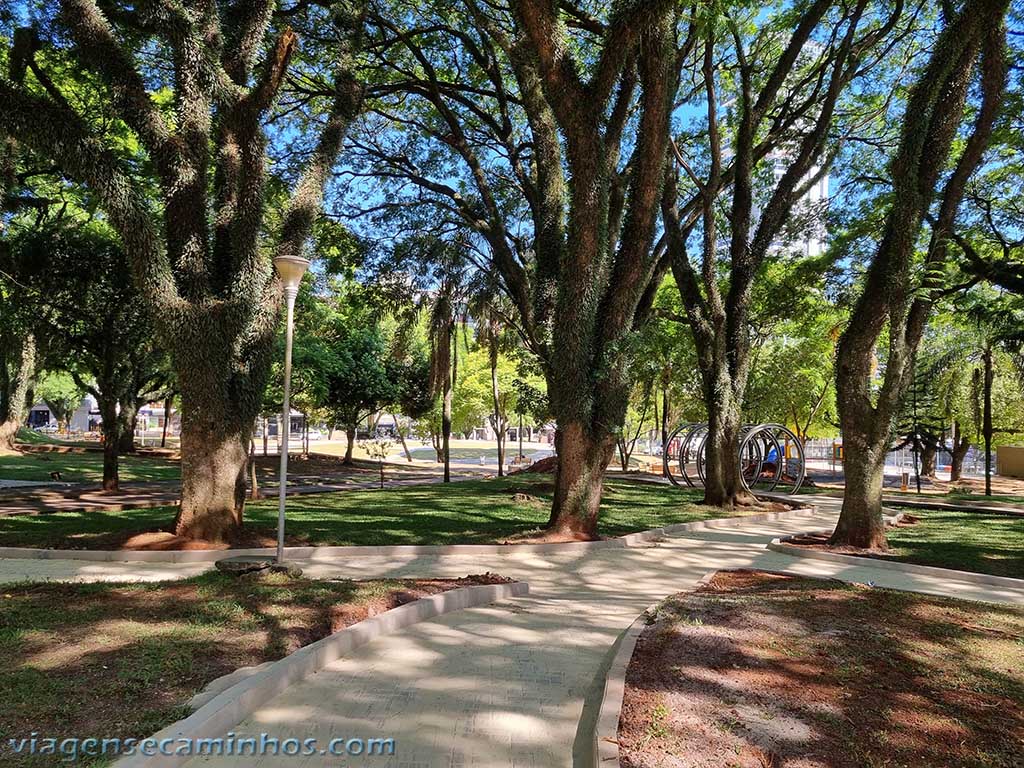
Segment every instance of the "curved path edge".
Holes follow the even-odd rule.
[[[379,637],[451,612],[485,605],[507,598],[525,596],[530,592],[528,582],[519,581],[505,584],[476,585],[464,587],[425,597],[349,626],[300,649],[270,665],[265,669],[225,689],[190,715],[164,728],[143,741],[152,742],[152,751],[158,751],[162,740],[173,750],[185,740],[191,740],[194,748],[198,739],[219,738],[255,711],[260,706],[292,685],[319,671],[339,658]],[[137,753],[114,762],[115,768],[178,768],[196,755],[146,754]]]
[[[660,603],[655,602],[643,611],[620,636],[615,647],[614,655],[606,674],[601,701],[594,728],[592,758],[585,768],[620,768],[620,758],[618,732],[626,686],[626,674],[640,636]],[[773,539],[767,549],[792,556],[860,566],[878,566],[886,569],[931,576],[940,576],[990,586],[1024,589],[1024,580],[920,565],[878,560],[870,558],[821,552],[786,543],[798,534]],[[686,592],[695,591],[712,580],[716,574],[745,569],[726,567],[709,571]],[[806,576],[792,569],[766,569],[753,567],[757,570],[791,576]],[[822,575],[814,578],[848,581],[839,575]]]
[[[597,541],[525,544],[495,544],[340,546],[285,547],[286,558],[290,560],[332,560],[340,557],[502,555],[526,554],[582,553],[604,549],[616,549],[642,546],[676,533],[734,527],[750,523],[759,523],[813,516],[817,511],[812,505],[782,511],[682,523]],[[240,556],[273,556],[277,551],[272,548],[166,551],[124,550],[85,550],[0,547],[0,559],[82,560],[118,562],[202,563]]]
[[[627,671],[641,633],[657,609],[660,601],[652,604],[641,613],[621,635],[612,661],[607,672],[601,703],[593,735],[593,760],[588,768],[620,768],[618,729],[625,693]],[[710,581],[721,569],[714,569],[705,574],[689,591],[694,591]]]
[[[821,551],[805,546],[789,543],[799,535],[831,533],[819,530],[795,535],[774,538],[767,546],[768,550],[795,557],[861,567],[871,567],[940,578],[950,579],[989,586],[1019,589],[1024,588],[1024,579],[1012,578],[932,566],[928,566],[864,556],[850,555]]]

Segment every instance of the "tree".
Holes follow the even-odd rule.
[[[841,312],[827,296],[822,273],[810,260],[802,259],[796,262],[777,260],[768,265],[767,274],[755,291],[755,305],[751,325],[751,370],[742,410],[750,423],[781,422],[789,425],[800,440],[807,440],[812,434],[835,433],[829,414],[834,414],[834,367],[836,343],[843,324]]]
[[[36,373],[36,342],[31,318],[27,317],[16,288],[5,280],[0,282],[0,452],[14,450],[17,433],[26,420],[30,405],[28,401]],[[17,153],[13,141],[0,142],[0,211],[20,211],[25,198],[16,191]],[[9,253],[9,240],[5,217],[0,216],[0,258]]]
[[[325,404],[336,421],[345,426],[348,443],[343,463],[352,465],[358,425],[370,415],[378,412],[387,405],[396,401],[399,395],[397,369],[380,329],[374,325],[352,324],[347,323],[336,329],[332,344],[333,363],[327,374],[328,391]]]
[[[181,536],[221,541],[235,535],[242,522],[248,442],[266,380],[281,294],[267,255],[301,255],[318,211],[328,177],[351,121],[359,110],[364,89],[353,73],[363,10],[344,2],[298,6],[287,21],[308,32],[307,43],[333,50],[330,96],[307,99],[308,114],[324,114],[301,172],[279,220],[268,226],[267,119],[285,82],[313,65],[298,49],[298,33],[274,14],[274,4],[266,2],[207,3],[197,8],[114,2],[99,6],[95,0],[63,0],[47,23],[15,33],[9,76],[0,78],[0,131],[57,165],[65,175],[88,188],[124,244],[134,279],[171,354],[181,395],[182,497],[174,531]],[[84,119],[72,97],[47,73],[46,56],[61,56],[94,78],[108,119],[101,127]],[[145,162],[127,165],[113,149],[114,135],[126,129],[139,142]],[[279,129],[272,137],[291,144],[295,134]]]
[[[104,443],[103,489],[117,491],[119,456],[133,448],[135,418],[142,404],[166,396],[170,378],[166,355],[157,343],[145,304],[127,272],[127,258],[113,233],[101,222],[89,221],[80,209],[73,212],[65,209],[40,226],[34,225],[12,235],[10,252],[2,260],[5,271],[17,278],[22,303],[38,318],[37,334],[46,350],[44,364],[72,379],[73,408],[77,408],[85,391],[95,397],[101,414]]]
[[[558,428],[556,443],[559,461],[548,529],[570,537],[595,537],[604,472],[612,458],[631,387],[624,341],[647,319],[653,294],[668,266],[653,255],[653,239],[668,150],[668,130],[676,82],[675,3],[623,1],[602,19],[546,0],[514,0],[506,5],[464,0],[456,4],[422,4],[394,19],[372,16],[376,75],[367,127],[353,142],[361,174],[390,184],[367,208],[423,219],[426,229],[468,228],[473,238],[466,250],[484,272],[495,274],[514,309],[514,330],[541,362]]]
[[[499,361],[503,348],[509,347],[512,343],[505,318],[510,314],[510,308],[492,281],[487,281],[475,291],[469,302],[468,312],[476,321],[477,342],[486,349],[489,366],[491,411],[488,417],[496,436],[498,477],[504,476],[505,448],[510,410],[509,403],[514,394],[510,389],[511,378],[507,376],[505,382],[500,382]]]
[[[397,346],[391,350],[396,362],[392,375],[396,377],[394,382],[397,393],[392,409],[396,432],[408,460],[413,461],[406,439],[410,428],[409,423],[427,416],[432,409],[433,401],[430,397],[429,384],[430,362],[427,354],[421,349],[415,348],[407,349]],[[401,418],[407,419],[408,423],[402,423]]]
[[[462,267],[461,259],[450,251],[451,245],[437,244],[449,252],[441,263],[440,282],[430,303],[429,335],[430,347],[429,391],[433,399],[440,398],[441,407],[440,420],[440,447],[440,455],[443,462],[443,482],[450,483],[450,444],[453,416],[453,393],[458,381],[458,330],[465,316],[463,304]]]
[[[649,377],[647,381],[639,382],[634,391],[623,427],[617,439],[617,446],[622,472],[629,471],[631,458],[640,437],[652,424],[650,417],[654,382],[653,377]]]
[[[776,251],[797,204],[819,183],[851,132],[880,108],[864,97],[869,108],[856,108],[856,97],[845,108],[842,99],[851,83],[858,79],[866,95],[873,90],[862,74],[892,45],[890,37],[902,17],[902,3],[879,7],[862,0],[834,9],[832,0],[806,2],[778,4],[768,13],[760,6],[745,9],[714,5],[708,8],[697,42],[699,78],[694,94],[707,117],[702,139],[709,145],[706,172],[700,175],[686,158],[687,138],[682,136],[676,157],[679,169],[670,173],[663,205],[667,249],[697,347],[708,420],[705,472],[705,502],[726,507],[747,500],[740,474],[739,444],[742,428],[742,407],[751,367],[751,297],[768,255]],[[691,260],[689,239],[699,231],[697,257]],[[726,215],[719,213],[727,190]],[[731,97],[732,106],[723,109],[723,99]],[[729,231],[718,234],[724,218]]]
[[[914,457],[915,480],[917,492],[921,492],[921,476],[933,477],[935,473],[936,454],[944,445],[944,421],[939,410],[939,397],[932,386],[933,378],[941,367],[941,362],[930,363],[923,360],[919,354],[912,376],[893,426],[894,436],[899,441],[892,449],[910,448]]]
[[[906,101],[899,145],[890,167],[892,181],[879,241],[839,343],[837,358],[837,401],[844,442],[845,489],[841,516],[830,540],[832,544],[885,549],[886,543],[882,513],[882,475],[894,419],[911,377],[915,355],[929,315],[942,287],[942,265],[946,262],[949,242],[967,183],[981,161],[1000,108],[1006,77],[1004,18],[1008,3],[1003,0],[968,0],[957,9],[948,3],[944,8],[945,22]],[[980,65],[982,95],[972,130],[961,150],[954,155],[954,141],[964,117],[969,88]],[[926,216],[932,207],[942,174],[952,156],[955,166],[943,184],[919,278],[915,280],[916,246]],[[880,387],[872,386],[876,346],[883,331],[887,331],[887,353]]]
[[[641,330],[636,359],[648,361],[655,369],[654,377],[655,395],[653,406],[663,454],[668,448],[669,434],[679,422],[699,422],[707,419],[702,394],[702,384],[696,350],[678,288],[673,280],[667,278],[659,289],[655,302],[653,319]]]
[[[71,417],[81,404],[84,394],[84,389],[78,385],[70,374],[57,371],[50,371],[43,375],[36,386],[35,393],[36,397],[46,403],[62,431],[67,433],[70,429]]]
[[[0,305],[0,317],[4,318],[0,330],[0,451],[14,450],[17,433],[27,419],[29,404],[29,397],[36,374],[36,344],[34,335],[31,331],[25,332],[14,323],[9,322],[5,306]]]

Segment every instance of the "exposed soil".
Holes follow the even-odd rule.
[[[584,535],[574,535],[542,529],[527,531],[508,537],[496,543],[509,545],[526,544],[561,543],[601,540],[606,537],[591,538]]]
[[[304,454],[290,453],[288,463],[289,478],[323,477],[332,479],[341,476],[351,476],[358,480],[373,480],[379,478],[379,468],[376,463],[363,459],[355,459],[352,465],[343,464],[343,456],[314,453]],[[260,480],[276,482],[279,475],[280,459],[278,455],[263,456],[258,449],[255,458],[257,473]],[[407,474],[423,474],[424,467],[405,463],[393,463],[385,462],[385,471],[388,476]]]
[[[782,768],[958,767],[1019,768],[1024,762],[1024,609],[944,599],[818,580],[743,571],[717,574],[706,587],[665,600],[641,635],[627,673],[627,686],[619,728],[622,765],[631,768]]]
[[[785,543],[831,553],[857,556],[876,559],[893,559],[898,558],[898,553],[879,549],[868,549],[846,545],[829,545],[830,534],[826,533],[807,533],[785,538]],[[898,522],[887,525],[887,528],[905,528],[914,526],[921,522],[921,518],[912,514],[903,513]]]
[[[556,471],[558,464],[558,457],[553,455],[539,460],[525,467],[512,470],[508,475],[525,474],[552,474]]]
[[[5,695],[0,712],[0,765],[22,768],[57,764],[54,756],[25,757],[9,753],[7,739],[27,737],[34,731],[42,737],[145,737],[186,714],[187,701],[213,680],[239,668],[276,660],[337,630],[422,597],[469,585],[507,583],[509,579],[489,573],[461,578],[371,581],[289,579],[281,575],[230,576],[215,572],[183,582],[140,585],[64,584],[41,583],[7,586],[0,593],[0,686]]]
[[[277,547],[276,532],[253,526],[245,526],[231,542],[216,542],[199,539],[190,539],[178,536],[168,530],[156,530],[139,533],[124,533],[92,538],[89,542],[89,548],[143,551],[219,550],[234,548],[258,548]],[[286,546],[303,546],[308,543],[301,538],[286,535]]]

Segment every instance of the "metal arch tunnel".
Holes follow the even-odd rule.
[[[793,432],[782,424],[767,423],[743,426],[739,451],[741,462],[741,480],[747,490],[777,491],[795,494],[803,484],[806,476],[806,462],[802,443]],[[663,467],[668,478],[677,487],[703,487],[705,483],[705,464],[708,423],[685,423],[678,426],[670,435],[663,452]]]

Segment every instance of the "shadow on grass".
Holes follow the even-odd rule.
[[[495,542],[542,527],[548,521],[552,487],[550,478],[506,478],[370,490],[359,489],[295,497],[288,500],[287,532],[301,542],[320,545],[448,544]],[[132,534],[169,526],[176,513],[173,507],[111,512],[60,513],[0,518],[0,546],[97,549],[115,548]],[[609,478],[601,516],[601,535],[616,536],[671,524],[732,515],[730,512],[697,505],[698,493]],[[277,507],[274,499],[248,503],[245,514],[247,524],[260,528],[276,527]],[[528,500],[516,501],[515,494],[527,494]]]
[[[238,668],[275,660],[375,611],[389,608],[456,585],[434,581],[424,585],[398,580],[379,580],[374,582],[290,580],[280,576],[236,577],[213,572],[180,582],[148,584],[41,584],[6,585],[0,608],[0,690],[4,691],[4,705],[0,710],[0,764],[22,767],[54,764],[54,756],[13,755],[6,739],[28,737],[33,731],[44,737],[145,737],[185,714],[184,703],[210,681]]]

